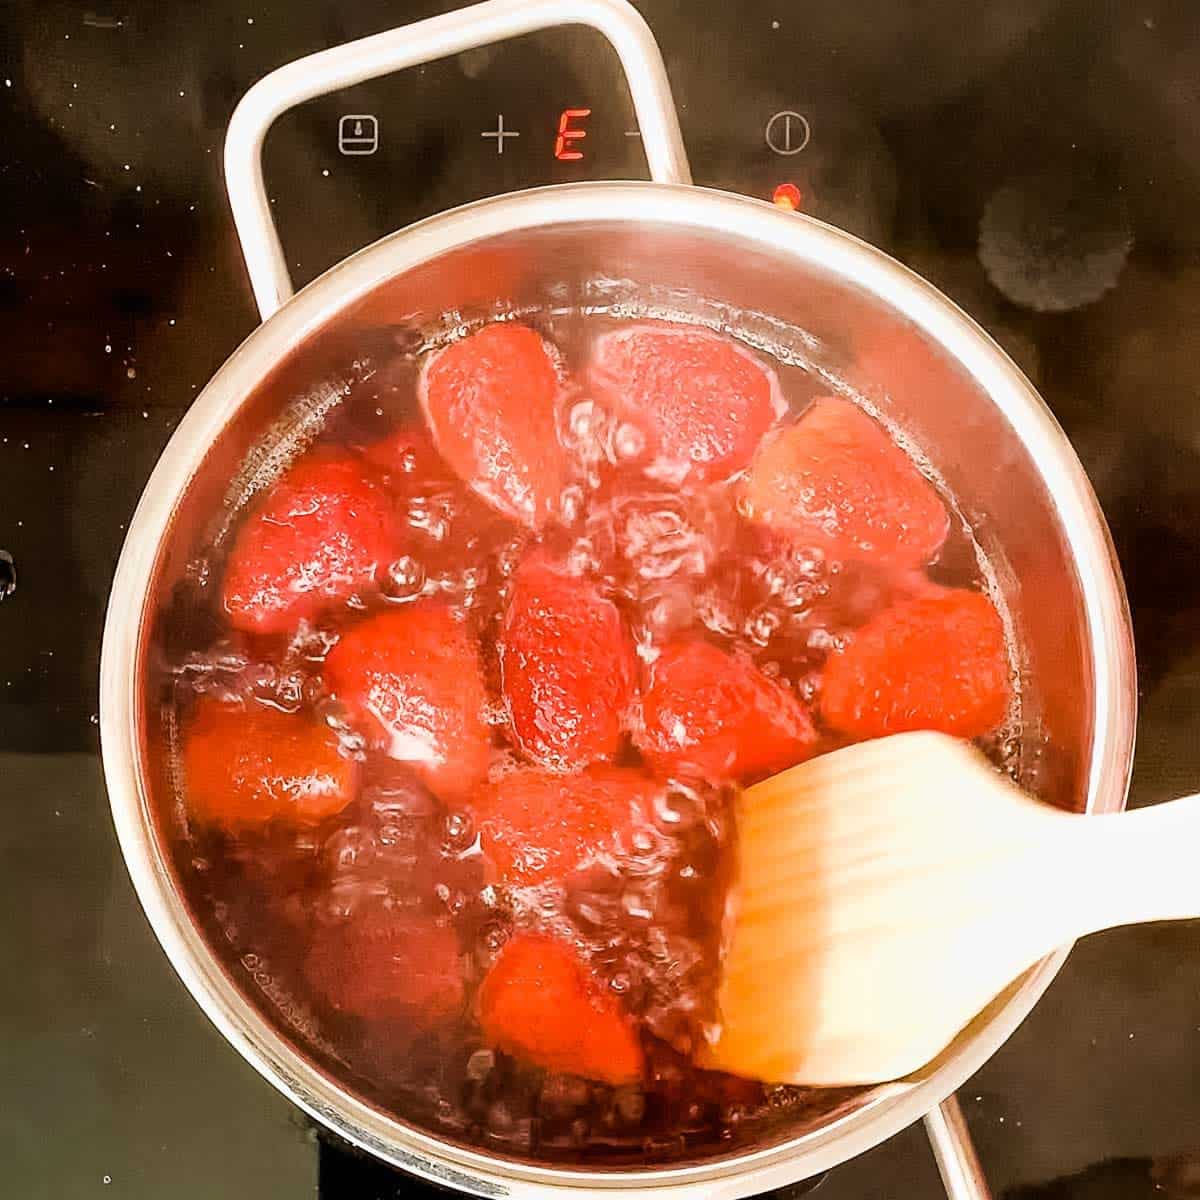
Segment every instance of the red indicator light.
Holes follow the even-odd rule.
[[[775,205],[785,210],[795,212],[801,208],[803,199],[802,194],[797,186],[791,183],[784,183],[777,186],[772,193],[772,200]]]
[[[566,161],[579,160],[584,157],[583,152],[574,148],[569,144],[587,137],[586,130],[574,126],[571,122],[586,119],[591,113],[591,108],[567,108],[561,112],[558,124],[554,153],[556,159]]]

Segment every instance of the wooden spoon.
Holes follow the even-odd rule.
[[[738,816],[738,882],[731,896],[726,957],[718,993],[719,1027],[701,1057],[704,1065],[770,1081],[825,1085],[873,1083],[903,1077],[928,1063],[1010,982],[1049,951],[1080,936],[1117,925],[1200,916],[1200,796],[1120,815],[1085,816],[1063,812],[1027,797],[970,745],[935,733],[910,733],[849,747],[785,771],[743,793]]]

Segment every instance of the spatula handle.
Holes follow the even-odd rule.
[[[1123,925],[1200,917],[1200,794],[1120,814],[1084,818],[1079,823],[1087,844],[1076,864],[1087,872],[1079,934]]]

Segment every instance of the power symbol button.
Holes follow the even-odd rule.
[[[767,145],[774,153],[784,156],[795,155],[805,148],[810,140],[811,132],[808,120],[801,114],[792,110],[783,110],[772,115],[765,126],[764,138]]]

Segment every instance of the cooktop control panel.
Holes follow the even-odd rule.
[[[268,184],[297,278],[309,278],[359,246],[419,218],[473,199],[533,186],[587,180],[649,178],[640,132],[617,56],[599,33],[579,27],[562,27],[486,47],[386,77],[308,103],[281,117],[268,138],[265,161]],[[717,102],[703,91],[693,100],[685,72],[672,74],[696,183],[738,191],[832,218],[863,236],[881,236],[894,193],[881,140],[861,112],[851,121],[849,104],[836,114],[781,63],[776,87],[752,90],[735,106]],[[767,39],[783,28],[778,20],[764,22]]]

